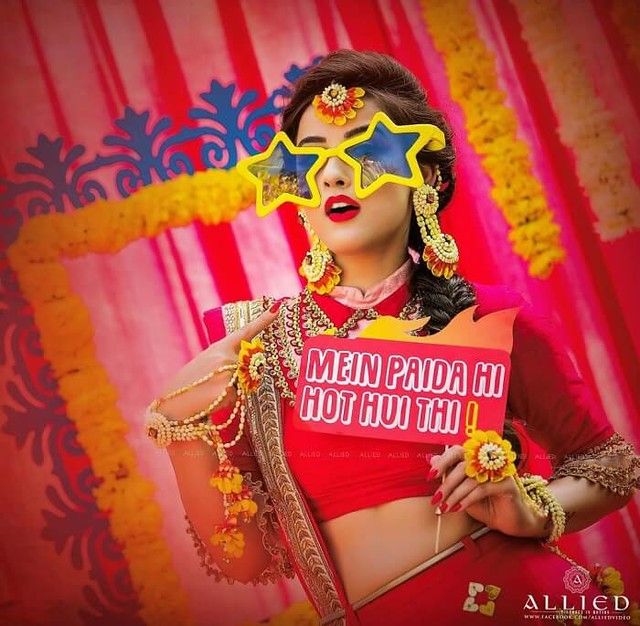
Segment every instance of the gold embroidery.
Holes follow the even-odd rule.
[[[295,574],[287,551],[278,534],[279,525],[269,495],[262,487],[262,480],[251,480],[251,472],[246,472],[244,477],[255,497],[260,499],[261,505],[258,512],[257,523],[261,532],[263,545],[272,558],[268,567],[260,576],[267,576],[269,580],[275,582],[282,576],[286,578],[293,578]]]
[[[258,480],[252,480],[251,473],[247,471],[244,475],[244,480],[248,483],[254,495],[260,502],[257,518],[258,527],[261,532],[263,546],[272,557],[267,567],[256,577],[248,582],[255,586],[259,584],[267,584],[276,582],[282,578],[294,578],[294,572],[286,550],[278,535],[277,527],[278,523],[274,516],[273,507],[270,503],[268,495],[262,488],[262,482]],[[213,576],[216,582],[224,581],[232,585],[236,580],[224,573],[218,566],[209,552],[205,543],[195,529],[189,517],[185,515],[187,523],[187,532],[191,537],[202,567],[204,567],[208,576]]]
[[[269,327],[263,331],[262,336],[267,364],[274,377],[276,386],[282,398],[288,401],[291,406],[295,406],[295,391],[299,370],[297,358],[301,357],[305,340],[327,332],[338,337],[346,337],[363,319],[372,320],[379,316],[375,309],[356,309],[339,328],[334,327],[332,321],[316,302],[306,288],[300,294],[284,303],[277,317]],[[418,314],[419,306],[416,299],[411,298],[399,313],[399,319],[410,319]]]
[[[640,458],[636,455],[632,446],[620,435],[616,433],[603,443],[579,453],[566,456],[560,465],[555,469],[552,480],[568,476],[585,478],[604,487],[617,494],[627,496],[632,493],[634,489],[640,486]]]
[[[329,623],[335,626],[344,626],[346,623],[336,584],[331,574],[331,568],[322,549],[301,495],[286,461],[282,436],[281,403],[270,372],[265,372],[257,392],[249,395],[249,425],[256,456],[281,525],[289,540],[292,555],[299,565],[299,572],[302,577],[321,618],[332,618]]]
[[[273,299],[267,298],[262,298],[255,300],[238,301],[226,304],[222,306],[223,323],[227,334],[234,332],[243,326],[257,318],[263,312],[272,304]]]

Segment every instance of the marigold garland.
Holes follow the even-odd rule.
[[[528,262],[529,274],[542,278],[549,275],[554,266],[567,256],[560,239],[560,230],[547,203],[539,180],[533,175],[529,146],[517,137],[517,120],[513,111],[504,103],[505,95],[498,87],[497,72],[492,54],[480,38],[467,0],[421,0],[426,25],[436,47],[442,55],[450,82],[451,94],[464,112],[469,141],[481,158],[483,167],[493,182],[491,194],[511,228],[509,235],[514,251]]]
[[[575,155],[577,176],[590,201],[592,209],[598,220],[594,227],[603,241],[617,239],[640,227],[640,188],[635,184],[623,139],[613,126],[610,113],[597,94],[584,66],[577,47],[570,37],[571,29],[569,24],[559,27],[558,22],[563,10],[559,0],[547,0],[543,2],[514,2],[522,27],[523,36],[548,88],[549,97],[558,120],[558,132],[561,140]]]
[[[75,423],[78,440],[91,460],[94,473],[102,482],[94,489],[97,507],[108,514],[112,535],[121,544],[128,563],[132,582],[141,604],[140,617],[148,624],[191,624],[188,601],[173,567],[170,552],[162,537],[162,514],[154,498],[155,486],[139,472],[135,455],[125,437],[129,427],[116,406],[117,392],[97,358],[89,312],[80,298],[72,292],[68,275],[60,259],[98,252],[114,254],[136,239],[156,236],[167,229],[186,225],[197,219],[208,225],[229,221],[254,201],[253,190],[235,171],[211,170],[144,188],[124,200],[101,200],[75,212],[37,216],[28,221],[7,253],[22,293],[32,306],[45,357],[50,363],[58,383],[60,396],[66,401],[68,417]],[[238,499],[239,514],[251,514]]]

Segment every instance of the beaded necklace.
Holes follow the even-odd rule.
[[[274,377],[275,383],[283,397],[293,406],[295,402],[295,390],[299,373],[299,359],[302,354],[305,340],[322,334],[326,334],[345,338],[351,330],[355,329],[361,320],[374,320],[380,315],[373,307],[366,309],[356,309],[342,325],[336,327],[331,320],[314,299],[308,289],[304,289],[301,293],[281,307],[277,319],[264,331],[262,336],[267,364]],[[398,317],[405,320],[417,317],[420,310],[417,300],[412,297],[403,308]]]

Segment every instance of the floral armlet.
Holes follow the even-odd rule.
[[[244,473],[244,480],[249,486],[253,493],[255,498],[261,500],[257,515],[257,524],[261,532],[263,545],[271,556],[268,566],[257,576],[249,582],[253,585],[274,583],[283,578],[294,578],[294,571],[289,559],[288,554],[278,534],[278,523],[268,496],[261,487],[261,481],[251,479],[251,473]],[[224,581],[230,584],[234,583],[235,579],[226,574],[219,568],[208,550],[207,546],[195,529],[188,516],[184,515],[187,522],[187,532],[191,537],[202,567],[206,570],[207,576],[213,576],[216,582]]]
[[[576,454],[567,455],[554,471],[552,480],[568,476],[585,478],[621,496],[627,496],[640,486],[640,458],[635,452],[632,446],[620,435],[616,433],[602,443]]]

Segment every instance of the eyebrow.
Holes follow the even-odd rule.
[[[308,143],[322,143],[326,142],[326,138],[321,136],[309,136],[304,138],[297,143],[298,147],[302,146]],[[362,133],[368,129],[369,123],[352,129],[344,133],[344,139],[348,139],[354,136]]]

